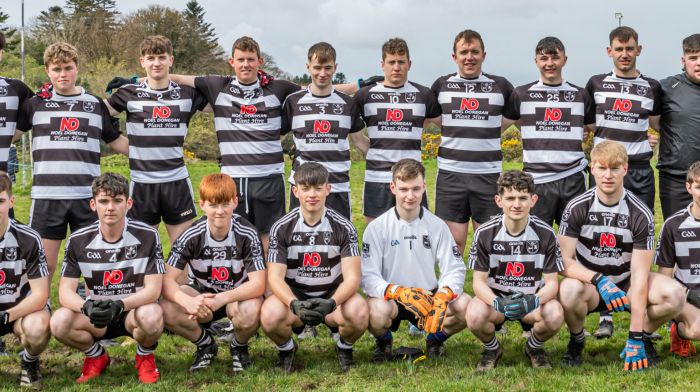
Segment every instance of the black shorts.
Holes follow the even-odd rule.
[[[397,317],[393,319],[390,328],[391,332],[396,332],[399,328],[402,321],[408,321],[417,327],[419,320],[412,312],[407,310],[404,306],[397,302],[396,301],[399,311]]]
[[[105,335],[99,338],[98,340],[113,339],[118,337],[125,336],[133,337],[131,333],[126,329],[125,322],[127,316],[130,312],[123,312],[119,317],[111,321],[107,328]]]
[[[162,219],[165,224],[174,225],[193,220],[197,216],[192,186],[189,178],[163,183],[143,183],[131,182],[130,195],[133,201],[133,207],[127,212],[130,218],[141,221],[149,225],[158,225]]]
[[[308,296],[302,292],[297,289],[291,288],[292,291],[296,298],[303,300],[307,300],[313,297]],[[297,335],[303,332],[304,328],[305,328],[305,324],[300,325],[302,326],[296,327],[292,327],[292,331]],[[324,320],[323,324],[324,324],[329,328],[332,333],[338,332],[338,327],[332,327],[327,325]],[[332,292],[326,293],[328,294],[319,298],[330,299],[335,291],[334,289]],[[313,298],[318,298],[317,296]]]
[[[285,187],[282,174],[260,178],[233,178],[237,186],[238,198],[238,206],[234,212],[249,220],[257,229],[260,234],[265,234],[269,233],[271,226],[285,214]]]
[[[692,201],[692,197],[687,191],[685,186],[686,176],[679,176],[659,171],[659,189],[663,218],[664,220],[679,211],[688,207],[688,206]]]
[[[65,239],[67,226],[73,232],[95,222],[98,218],[97,214],[90,209],[89,199],[67,200],[33,199],[31,205],[29,217],[29,225],[39,233],[42,238],[54,240],[61,240]]]
[[[509,321],[515,321],[519,322],[521,326],[523,331],[526,332],[531,331],[534,325],[533,324],[525,323],[522,319],[520,320],[509,320],[507,319],[502,322],[503,323],[495,324],[495,329],[496,331],[500,331],[505,323]]]
[[[608,311],[607,305],[606,305],[604,300],[600,295],[600,293],[598,293],[598,297],[599,301],[597,306],[593,309],[588,312],[588,314],[601,312]],[[627,280],[617,285],[618,288],[626,292],[626,294],[629,290],[630,286],[630,279],[627,279]]]
[[[655,177],[653,169],[647,162],[643,164],[630,164],[628,171],[624,179],[624,187],[644,202],[644,203],[653,213],[654,209],[655,195]],[[589,189],[595,186],[595,179],[591,172],[589,175]],[[685,191],[685,186],[683,188]]]
[[[326,199],[325,206],[337,212],[346,218],[351,220],[351,204],[349,194],[349,192],[331,192]],[[293,194],[293,193],[290,187],[289,210],[291,210],[299,206],[299,201]]]
[[[390,183],[366,182],[365,181],[363,195],[363,214],[367,217],[376,218],[396,205],[395,195],[390,191]],[[423,207],[428,208],[428,201],[427,192],[424,192],[421,204]]]
[[[562,179],[541,184],[535,184],[535,192],[538,196],[538,201],[532,209],[531,213],[547,223],[548,225],[552,226],[554,222],[560,223],[562,214],[570,200],[586,191],[586,177],[583,171],[571,175]]]
[[[495,202],[495,196],[497,192],[497,181],[500,175],[496,173],[486,174],[469,174],[438,170],[435,186],[435,214],[444,220],[460,223],[467,223],[471,219],[478,223],[483,223],[501,212]]]
[[[0,326],[0,337],[12,333],[14,333],[14,329],[13,329],[16,322],[16,320],[7,324],[1,325]]]

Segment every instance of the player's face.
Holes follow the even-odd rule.
[[[7,191],[2,191],[4,192],[0,192],[0,221],[5,222],[9,217],[9,210],[13,207],[14,203],[14,196],[9,196]]]
[[[123,221],[129,208],[131,208],[132,200],[126,195],[121,195],[111,196],[102,191],[90,200],[90,206],[93,211],[97,212],[98,218],[101,224],[111,225],[119,223]]]
[[[78,68],[74,61],[62,63],[51,63],[46,66],[46,72],[55,90],[60,93],[70,92],[75,86],[76,80],[77,80]]]
[[[257,70],[262,66],[263,62],[262,58],[259,57],[255,51],[244,51],[239,49],[235,49],[232,56],[228,61],[230,65],[234,70],[237,80],[243,83],[248,84],[255,82],[257,79]]]
[[[330,194],[331,188],[331,184],[327,183],[326,184],[316,185],[304,185],[304,184],[292,186],[292,191],[299,201],[300,208],[304,211],[312,213],[320,211],[324,208],[327,196]]]
[[[311,62],[306,65],[310,75],[312,82],[317,88],[321,89],[326,88],[332,84],[333,76],[336,70],[337,65],[332,61],[320,62],[315,55]]]
[[[210,227],[217,229],[227,229],[230,227],[232,216],[237,206],[237,197],[231,200],[223,202],[212,202],[207,200],[205,201],[200,200],[200,207],[206,216]]]
[[[417,178],[405,181],[397,179],[391,182],[389,187],[396,198],[396,206],[407,212],[411,212],[415,211],[421,207],[421,203],[424,191],[425,191],[425,182],[423,177],[419,175]]]
[[[527,218],[531,209],[535,204],[537,200],[537,195],[530,194],[529,192],[512,189],[505,189],[503,195],[496,195],[495,200],[497,204],[502,210],[505,216],[512,221],[519,221]]]
[[[602,192],[609,195],[614,194],[622,188],[624,177],[627,172],[628,166],[619,164],[614,165],[596,161],[592,163],[591,171],[595,179],[597,189]]]
[[[558,84],[562,82],[562,71],[568,59],[562,51],[558,49],[556,53],[541,53],[536,55],[535,60],[536,65],[540,73],[541,80],[545,83],[552,84]]]
[[[482,65],[485,59],[486,54],[483,50],[479,41],[474,39],[467,41],[462,39],[455,45],[455,53],[452,54],[452,58],[457,65],[460,76],[467,78],[476,78],[482,73]]]
[[[700,208],[700,178],[694,178],[692,183],[685,182],[687,183],[685,183],[687,191],[692,197],[695,208]],[[2,194],[0,194],[1,198]]]
[[[622,73],[624,73],[636,70],[636,58],[640,55],[642,47],[638,45],[635,39],[631,38],[625,42],[621,42],[618,38],[614,38],[607,50],[608,56],[612,58],[614,67]]]
[[[700,51],[695,53],[686,53],[682,58],[682,64],[687,76],[693,83],[700,84]]]
[[[161,54],[147,54],[141,57],[140,58],[140,64],[145,71],[149,79],[156,80],[163,80],[169,76],[169,70],[173,64],[174,58],[171,54],[163,53]]]
[[[386,54],[385,58],[382,60],[381,65],[385,79],[384,84],[393,87],[399,87],[405,84],[408,78],[408,73],[411,67],[411,62],[406,54]]]

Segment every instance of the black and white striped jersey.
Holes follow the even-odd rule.
[[[563,212],[558,234],[577,239],[576,250],[576,259],[585,267],[595,272],[599,272],[607,276],[616,284],[627,284],[630,277],[632,253],[634,249],[641,250],[654,250],[654,222],[652,213],[642,201],[626,189],[621,199],[617,204],[609,206],[600,202],[596,195],[596,188],[593,188],[571,200]]]
[[[173,246],[167,262],[170,266],[182,270],[188,267],[188,275],[191,284],[201,288],[208,292],[218,293],[234,289],[247,281],[249,273],[265,269],[262,247],[257,231],[253,225],[241,216],[234,214],[232,218],[231,227],[227,237],[220,241],[213,239],[211,235],[206,216],[201,218],[181,235]]]
[[[0,171],[8,172],[9,150],[14,136],[18,119],[18,113],[24,102],[34,95],[23,82],[15,79],[0,77]]]
[[[127,111],[126,127],[129,143],[129,163],[131,180],[140,183],[164,183],[188,178],[188,174],[184,161],[183,148],[190,120],[197,110],[201,110],[207,103],[205,97],[191,87],[178,85],[171,81],[167,89],[153,90],[145,82],[127,85],[120,88],[108,99],[108,103],[118,112]]]
[[[649,127],[649,116],[661,115],[661,88],[659,82],[641,74],[637,77],[629,78],[616,76],[614,72],[609,73],[593,76],[588,82],[586,86],[587,91],[594,101],[596,110],[596,128],[594,140],[594,145],[606,140],[614,140],[624,145],[628,153],[630,162],[649,162],[652,156],[652,150],[647,140],[647,131]]]
[[[274,224],[270,230],[268,258],[268,263],[281,263],[287,266],[285,280],[296,296],[329,298],[343,281],[341,262],[343,258],[359,256],[358,239],[357,232],[351,221],[327,207],[322,218],[314,227],[306,224],[299,208],[295,208]]]
[[[504,112],[505,117],[514,120],[520,120],[520,127],[522,138],[524,171],[532,175],[536,184],[546,183],[562,179],[585,169],[588,163],[582,148],[584,125],[595,123],[593,103],[588,94],[584,89],[564,81],[559,85],[548,85],[539,81],[516,87]]]
[[[49,276],[48,264],[39,234],[28,226],[18,222],[13,219],[9,219],[8,226],[0,241],[0,311],[10,309],[19,303],[30,294],[29,280],[37,279]]]
[[[381,83],[362,88],[354,97],[360,106],[363,117],[367,125],[370,144],[366,159],[365,181],[370,182],[387,183],[391,182],[391,167],[401,159],[408,158],[421,162],[421,147],[424,119],[440,116],[440,112],[434,95],[427,87],[408,81],[402,86],[397,88],[385,86]]]
[[[528,294],[534,294],[544,285],[543,274],[556,273],[564,271],[564,265],[556,235],[551,227],[537,217],[531,215],[525,228],[521,233],[513,235],[508,232],[504,223],[504,215],[498,215],[480,226],[475,232],[469,255],[468,264],[470,269],[489,273],[487,283],[496,295],[503,296],[508,295],[511,290]]]
[[[674,268],[674,277],[690,289],[700,289],[700,221],[691,214],[692,203],[687,208],[677,212],[665,221],[660,231],[654,263],[661,267]]]
[[[472,79],[463,78],[456,73],[437,78],[431,89],[438,98],[442,113],[441,143],[438,154],[438,169],[453,172],[475,174],[500,173],[502,169],[501,134],[502,113],[513,91],[513,85],[503,77],[483,73]]]
[[[365,126],[360,114],[359,106],[351,97],[334,90],[329,96],[316,96],[307,89],[299,91],[288,96],[283,105],[282,124],[282,133],[293,132],[293,138],[296,148],[296,154],[289,180],[290,184],[294,184],[294,172],[301,164],[311,161],[321,163],[329,171],[329,182],[332,186],[331,192],[350,192],[349,173],[351,163],[348,135],[362,130]]]
[[[261,87],[258,80],[249,86],[238,82],[234,76],[209,75],[195,78],[195,86],[207,99],[212,106],[215,117],[215,125],[221,156],[221,172],[236,178],[265,177],[284,173],[283,154],[280,138],[281,132],[281,116],[282,104],[288,95],[300,89],[299,85],[283,80],[272,80],[266,87]]]
[[[110,299],[114,300],[123,299],[142,289],[146,275],[159,274],[165,274],[163,254],[158,232],[147,224],[127,218],[122,236],[117,242],[111,243],[104,240],[99,229],[99,220],[92,224],[71,234],[66,244],[61,276],[69,278],[84,278],[88,296],[92,299]]]
[[[93,179],[100,174],[100,138],[108,144],[119,137],[119,132],[113,128],[108,110],[102,100],[79,87],[81,94],[66,96],[54,92],[51,98],[45,100],[36,96],[27,100],[20,110],[17,129],[21,131],[32,130],[33,182],[31,193],[31,199],[86,199],[92,197],[91,186]]]

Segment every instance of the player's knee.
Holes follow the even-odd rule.
[[[165,299],[161,299],[159,303],[162,313],[163,321],[166,327],[170,327],[176,324],[181,317],[183,313],[183,309],[178,305],[170,301]]]
[[[38,344],[46,341],[51,337],[50,318],[48,314],[44,315],[38,315],[30,320],[23,320],[22,330],[24,337],[29,344]]]
[[[473,331],[482,329],[488,322],[489,319],[490,307],[481,301],[475,300],[469,302],[467,310],[467,324],[469,329]]]
[[[236,315],[233,315],[229,314],[234,323],[234,328],[245,330],[250,330],[259,326],[261,317],[261,306],[260,302],[250,303],[252,302],[248,302],[243,306],[239,303],[238,311]]]
[[[465,320],[470,301],[471,301],[471,297],[465,293],[463,293],[454,301],[450,303],[449,308],[451,315],[461,319]]]
[[[369,308],[366,300],[359,296],[352,297],[342,305],[342,315],[355,327],[361,329],[366,329],[369,322]]]
[[[559,293],[559,300],[561,304],[565,309],[570,308],[581,301],[585,290],[585,286],[584,283],[576,279],[566,278],[560,282]]]
[[[542,318],[548,330],[554,331],[558,330],[562,325],[564,321],[564,313],[562,305],[556,300],[553,300],[548,302],[542,307],[541,312]]]
[[[266,333],[277,329],[286,319],[288,315],[288,310],[279,300],[274,297],[269,297],[263,304],[260,313],[260,324],[262,328]]]
[[[68,335],[72,331],[72,327],[73,321],[77,314],[70,310],[66,308],[60,308],[55,311],[50,320],[50,330],[52,335],[58,338],[62,338]]]
[[[390,301],[384,301],[380,299],[372,298],[368,300],[369,321],[369,325],[377,328],[381,328],[388,327],[391,323],[391,315],[392,309]]]
[[[135,317],[137,325],[142,331],[148,335],[155,335],[160,334],[163,330],[163,312],[161,308],[158,304],[148,304],[136,309]]]

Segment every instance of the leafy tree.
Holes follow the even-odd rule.
[[[263,70],[271,75],[276,78],[289,80],[293,78],[291,75],[280,68],[272,56],[262,51],[261,55],[264,61],[263,66],[262,65]]]
[[[347,81],[346,77],[343,72],[339,72],[337,73],[336,73],[332,82],[335,84],[342,84],[347,83]]]
[[[3,26],[9,17],[7,13],[3,12],[0,6],[0,30],[5,36],[6,45],[5,50],[6,53],[11,52],[15,52],[19,48],[19,44],[20,38],[18,33],[17,35],[17,30],[8,26]]]

